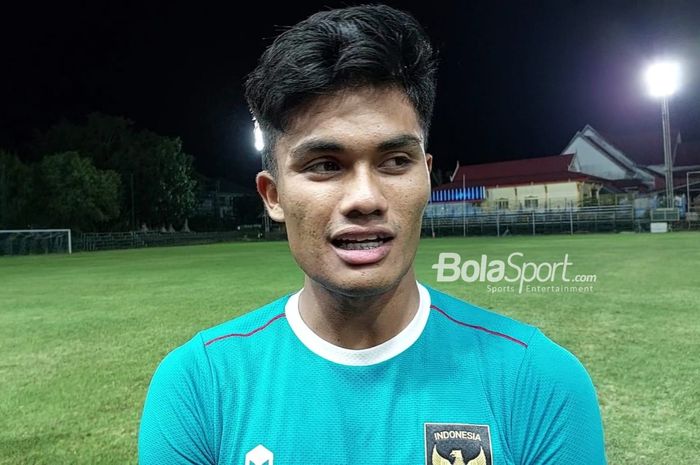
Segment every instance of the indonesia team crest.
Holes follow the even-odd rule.
[[[492,465],[492,449],[488,425],[460,424],[426,423],[425,427],[426,465]]]

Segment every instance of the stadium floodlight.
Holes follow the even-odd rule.
[[[263,136],[258,122],[254,118],[254,141],[255,149],[259,152],[263,150],[264,146]]]
[[[645,73],[645,78],[650,95],[654,97],[660,97],[662,100],[662,119],[663,141],[665,172],[666,208],[675,208],[674,196],[672,158],[670,128],[669,106],[668,100],[673,94],[677,92],[680,86],[680,66],[677,62],[669,60],[654,62],[647,69]]]
[[[254,133],[255,147],[258,152],[262,152],[264,146],[263,135],[258,122],[254,117]],[[262,215],[263,219],[263,226],[265,233],[270,233],[270,219],[267,213],[265,206],[263,206],[263,211]],[[263,162],[262,164],[262,169],[265,169]],[[262,163],[262,157],[261,160]]]
[[[648,66],[645,75],[645,79],[649,92],[652,97],[669,97],[678,91],[680,84],[680,67],[678,63],[673,61],[659,61]]]

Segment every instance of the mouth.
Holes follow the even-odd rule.
[[[335,239],[331,241],[334,246],[340,249],[347,250],[368,250],[379,247],[393,240],[393,237],[389,236],[374,235],[366,238],[359,238],[347,237]]]
[[[391,248],[394,237],[389,231],[371,231],[356,229],[352,229],[344,232],[333,237],[330,241],[338,257],[347,264],[356,266],[359,265],[369,265],[377,263],[387,256]]]

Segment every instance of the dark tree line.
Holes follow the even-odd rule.
[[[80,231],[119,230],[137,229],[143,224],[153,227],[181,226],[192,212],[195,204],[197,186],[192,157],[184,152],[179,138],[162,136],[147,130],[135,130],[132,122],[124,118],[91,113],[83,123],[61,122],[36,136],[28,155],[37,161],[24,164],[17,155],[0,150],[0,229],[68,227]]]

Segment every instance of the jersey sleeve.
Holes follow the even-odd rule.
[[[192,464],[202,465],[216,463],[215,453],[217,449],[214,440],[216,435],[212,404],[214,394],[211,371],[201,338],[197,337],[168,354],[160,364],[152,378],[143,409],[138,440],[139,465]]]
[[[514,407],[511,422],[511,434],[515,463],[523,465],[606,465],[602,423],[597,398],[591,378],[576,357],[543,335],[540,331],[536,331],[530,342],[519,372],[514,395]]]

